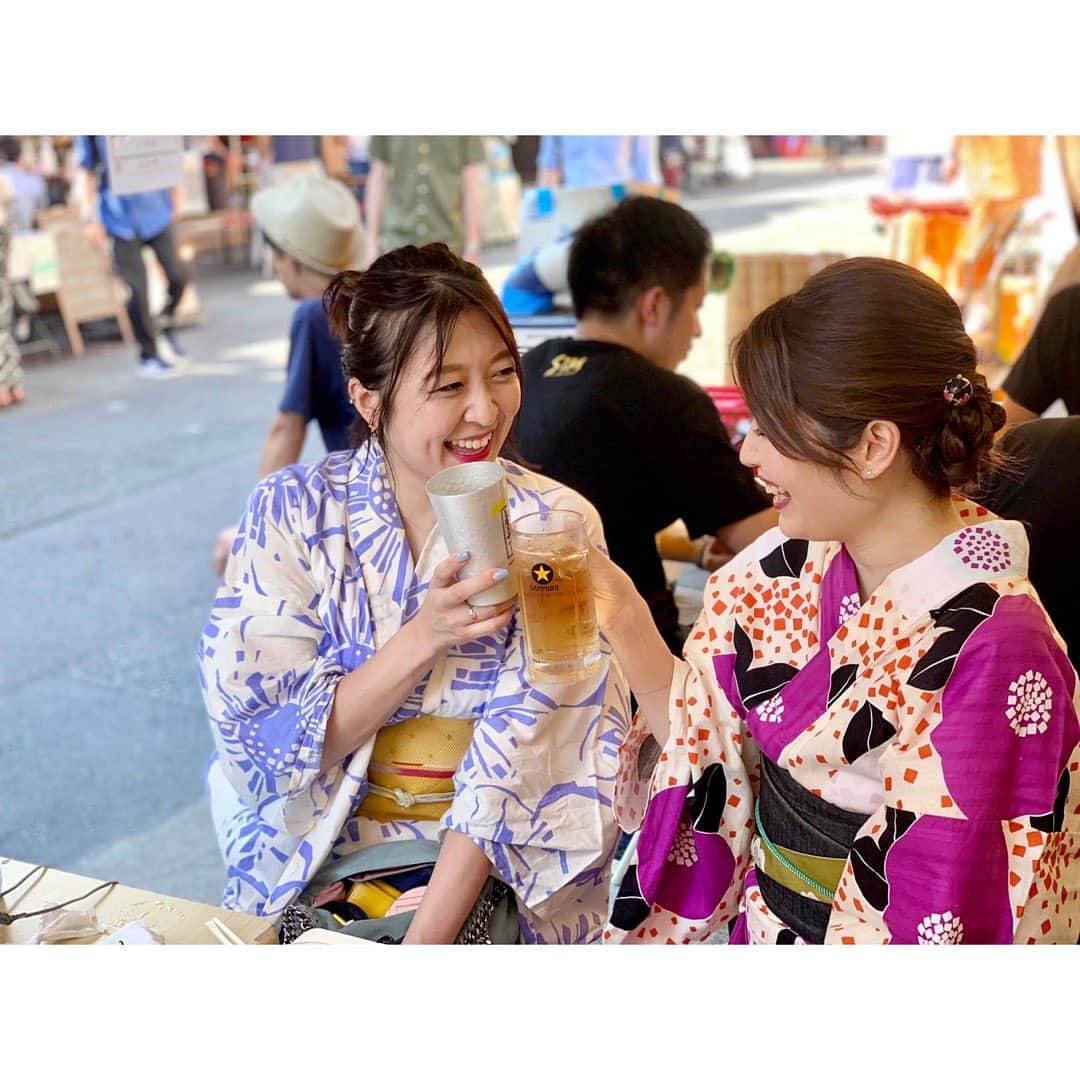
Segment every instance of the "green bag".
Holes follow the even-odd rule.
[[[322,867],[295,902],[286,908],[279,924],[279,941],[287,945],[305,931],[316,927],[386,944],[400,944],[415,914],[411,911],[381,918],[363,919],[341,926],[330,912],[313,906],[311,902],[326,887],[346,878],[375,879],[391,873],[434,865],[441,845],[431,840],[418,839],[382,844],[355,852]],[[518,944],[520,931],[516,901],[513,891],[497,878],[488,877],[454,944]]]

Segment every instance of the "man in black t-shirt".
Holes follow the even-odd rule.
[[[1029,577],[1058,632],[1066,643],[1072,664],[1080,663],[1080,584],[1076,568],[1076,539],[1080,532],[1080,495],[1076,489],[1080,464],[1080,416],[1063,418],[1042,419],[1024,423],[1006,432],[998,445],[1012,460],[1009,467],[995,471],[984,483],[976,499],[999,517],[1021,521],[1027,529],[1030,544]]]
[[[1051,297],[1036,326],[1029,342],[1009,373],[1002,386],[1006,395],[1005,406],[1009,425],[1021,423],[1039,416],[1058,399],[1062,399],[1070,416],[1080,413],[1080,284],[1065,288]]]
[[[673,653],[682,654],[677,612],[655,543],[655,534],[681,517],[692,538],[711,534],[735,552],[776,523],[776,514],[748,470],[740,464],[711,399],[695,382],[674,372],[701,331],[697,313],[705,297],[710,238],[703,226],[683,208],[659,199],[634,196],[581,226],[570,250],[568,279],[577,322],[575,337],[548,341],[524,355],[525,386],[515,439],[522,461],[576,489],[597,506],[612,559],[631,576]]]

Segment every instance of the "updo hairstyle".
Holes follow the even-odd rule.
[[[380,393],[380,411],[375,436],[385,450],[385,426],[392,416],[395,393],[408,360],[429,334],[433,337],[433,355],[428,377],[436,380],[441,373],[447,348],[458,320],[465,311],[479,310],[487,317],[510,351],[519,380],[523,377],[520,355],[507,317],[497,297],[479,268],[453,254],[444,243],[417,247],[409,244],[378,257],[365,272],[346,271],[334,276],[324,294],[323,303],[333,335],[342,342],[342,368],[346,381],[356,377],[364,387]],[[353,449],[364,446],[372,436],[372,429],[359,414],[353,430]]]
[[[856,445],[867,423],[875,419],[895,422],[915,476],[939,497],[975,484],[981,471],[995,463],[994,438],[1005,421],[1004,409],[993,401],[985,378],[976,371],[976,349],[964,329],[960,309],[946,291],[927,276],[903,263],[877,258],[855,258],[834,263],[811,277],[799,291],[778,301],[760,313],[733,343],[731,357],[735,378],[762,433],[782,454],[844,471],[854,469],[846,453]],[[945,398],[945,386],[958,374],[969,380],[972,392],[963,404],[950,404]]]

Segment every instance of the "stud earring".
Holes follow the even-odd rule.
[[[873,474],[871,469],[866,469],[865,474],[866,478],[871,478]]]

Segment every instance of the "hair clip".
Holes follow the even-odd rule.
[[[953,407],[963,406],[971,400],[974,390],[971,381],[964,375],[958,373],[946,382],[943,392],[943,396],[946,403]]]

